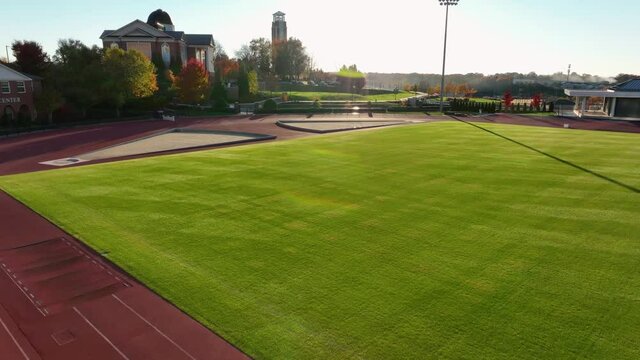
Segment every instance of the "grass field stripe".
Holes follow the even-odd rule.
[[[14,343],[18,348],[24,357],[25,359],[30,360],[30,358],[26,353],[22,347],[18,342],[16,338],[15,338],[13,334],[8,328],[4,321],[3,321],[1,317],[0,318],[0,322],[5,330],[9,335]]]
[[[636,193],[640,193],[640,189],[611,178],[589,169],[583,167],[569,161],[530,146],[488,129],[481,126],[452,116],[452,118],[482,130],[491,134],[540,154],[582,171],[619,186]]]
[[[76,313],[88,324],[110,345],[114,348],[115,351],[125,359],[130,360],[118,347],[114,344],[87,318],[82,314],[78,308],[74,306],[73,308]]]
[[[132,308],[116,295],[112,293],[112,297],[113,297],[124,306],[151,327],[162,336],[191,359],[196,360],[196,358],[190,354],[183,348],[175,342],[167,335],[154,325]]]

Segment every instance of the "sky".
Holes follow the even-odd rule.
[[[301,39],[318,68],[335,72],[342,64],[356,64],[360,70],[367,72],[412,73],[441,73],[445,10],[436,0],[407,0],[385,1],[357,0],[181,0],[112,0],[105,2],[82,0],[45,1],[41,0],[2,0],[2,30],[0,34],[0,51],[15,39],[39,41],[50,55],[54,53],[59,39],[66,38],[78,39],[87,44],[101,44],[99,37],[103,30],[114,30],[136,19],[146,21],[150,12],[160,8],[170,13],[177,31],[212,34],[230,56],[251,39],[261,37],[270,38],[272,14],[278,10],[287,13],[288,35]],[[598,0],[460,0],[459,5],[450,8],[447,73],[494,73],[513,72],[547,74],[566,71],[569,63],[578,74],[614,76],[620,73],[640,73],[640,29],[637,25],[637,16],[640,12],[640,0],[619,0],[614,2]]]

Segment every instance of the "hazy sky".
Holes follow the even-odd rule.
[[[365,72],[439,73],[441,69],[444,17],[444,8],[435,0],[407,0],[385,1],[357,0],[324,0],[318,1],[296,0],[141,0],[137,1],[123,0],[100,1],[76,0],[53,1],[35,0],[3,1],[0,42],[3,48],[15,39],[38,40],[49,53],[54,53],[59,38],[76,38],[88,44],[100,44],[99,36],[104,29],[116,29],[136,19],[145,21],[151,11],[161,7],[171,15],[177,31],[212,34],[231,56],[243,44],[257,37],[270,37],[272,13],[281,10],[287,14],[289,35],[302,39],[317,66],[332,72],[343,64],[356,64]],[[640,0],[619,0],[614,2],[595,0],[461,0],[460,5],[451,9],[448,66],[447,73],[480,72],[484,73],[533,71],[543,74],[566,70],[570,62],[575,72],[611,76],[623,72],[640,74],[640,29],[637,25]]]

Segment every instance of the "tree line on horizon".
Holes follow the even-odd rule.
[[[454,92],[451,87],[465,85],[476,90],[477,96],[485,96],[498,97],[508,91],[516,96],[529,97],[535,94],[543,94],[547,96],[563,96],[562,85],[567,79],[567,75],[559,73],[551,75],[539,75],[532,72],[528,74],[514,73],[506,73],[487,75],[481,73],[453,74],[445,75],[445,93],[450,94]],[[441,74],[419,74],[367,73],[367,82],[371,87],[388,89],[401,88],[408,88],[427,93],[440,93]],[[620,74],[614,78],[606,78],[585,74],[581,75],[574,73],[570,77],[570,82],[583,83],[591,83],[595,86],[607,87],[613,83],[620,83],[635,78],[640,78],[640,75],[628,74]],[[530,80],[532,83],[514,83],[514,79]]]

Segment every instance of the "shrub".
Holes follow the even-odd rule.
[[[277,111],[277,104],[273,99],[269,99],[265,101],[263,105],[262,110],[266,112],[273,112]]]
[[[229,106],[228,102],[224,99],[218,99],[217,101],[216,99],[214,106],[214,110],[223,112],[224,111],[229,111]]]

